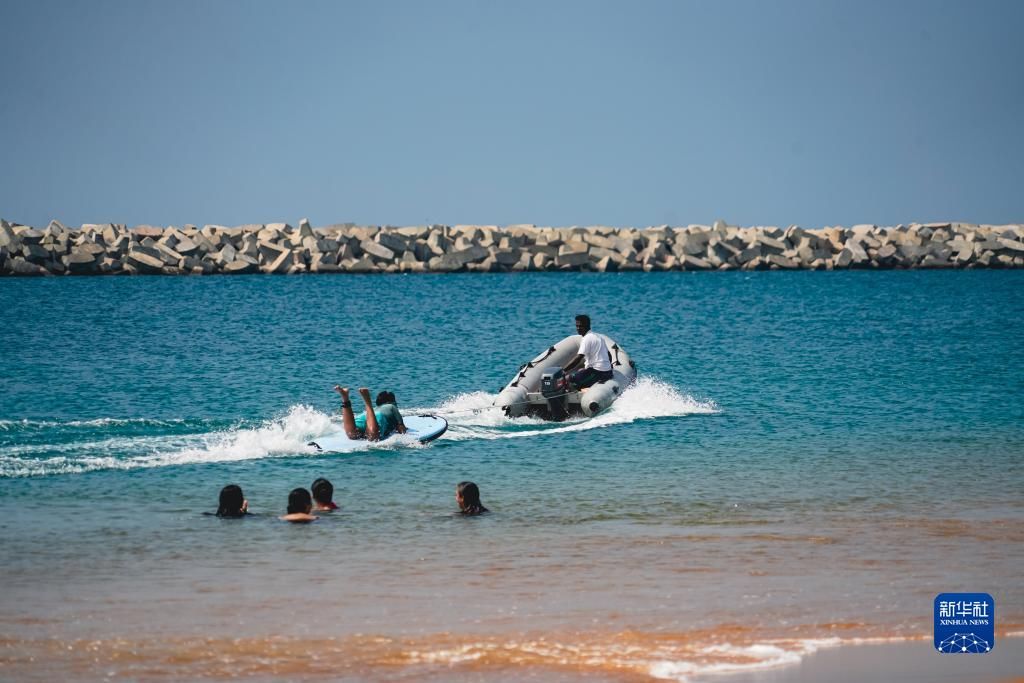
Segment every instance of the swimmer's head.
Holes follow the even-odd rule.
[[[290,492],[288,500],[287,514],[304,513],[310,513],[312,506],[312,499],[309,491],[303,488],[296,488]]]
[[[376,398],[376,405],[381,406],[387,404],[396,404],[396,398],[394,393],[389,391],[381,391]]]
[[[218,509],[216,515],[223,517],[237,517],[246,514],[243,510],[244,500],[244,495],[242,489],[237,485],[232,484],[224,487],[220,492]]]
[[[477,512],[485,510],[480,501],[480,494],[478,486],[474,482],[465,481],[459,483],[456,488],[456,500],[462,512]]]
[[[313,483],[311,487],[312,496],[315,501],[322,505],[329,505],[333,500],[333,484],[324,478],[318,478]]]

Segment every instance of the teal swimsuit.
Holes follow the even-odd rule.
[[[396,405],[392,404],[384,404],[386,405],[376,407],[374,411],[380,430],[380,438],[383,439],[390,435],[397,427],[401,418],[400,413]],[[366,413],[364,412],[354,417],[356,427],[365,434],[366,428]]]

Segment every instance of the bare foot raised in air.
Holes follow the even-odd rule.
[[[333,389],[340,394],[343,402],[349,402],[349,389],[336,384]]]
[[[370,393],[370,389],[366,387],[359,387],[358,392],[363,399],[368,405],[372,405]]]

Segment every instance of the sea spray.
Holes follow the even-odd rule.
[[[229,462],[279,456],[289,456],[316,453],[315,449],[307,445],[309,438],[341,428],[329,415],[303,405],[289,407],[285,415],[254,425],[239,421],[230,427],[189,434],[166,433],[167,427],[177,421],[145,421],[146,427],[163,429],[165,433],[138,435],[121,435],[103,438],[105,426],[109,431],[126,422],[136,426],[140,421],[94,420],[88,421],[94,429],[85,437],[65,443],[29,443],[14,441],[0,445],[0,477],[15,477],[81,473],[103,469],[132,469],[203,463]],[[83,425],[79,422],[56,423],[61,427]]]
[[[310,439],[342,429],[338,418],[306,405],[293,405],[281,416],[257,423],[239,422],[210,429],[215,423],[201,421],[103,418],[81,421],[9,421],[4,424],[9,430],[7,441],[0,441],[0,478],[82,473],[97,470],[119,470],[240,461],[278,457],[315,456],[318,449],[309,445]],[[493,405],[494,395],[483,392],[460,393],[435,407],[405,409],[408,414],[433,413],[449,420],[449,432],[442,438],[456,441],[520,438],[606,427],[647,419],[715,413],[719,410],[715,402],[699,400],[656,378],[643,377],[623,393],[610,409],[591,419],[579,417],[559,424],[532,418],[509,418]],[[40,441],[21,438],[11,432],[49,428],[51,434],[70,434],[69,440],[44,439]],[[398,437],[379,443],[366,442],[364,449],[418,447],[418,443]]]
[[[641,377],[606,411],[590,419],[578,416],[561,423],[554,423],[535,418],[523,417],[507,418],[501,409],[493,406],[496,395],[479,392],[460,394],[442,403],[434,412],[449,420],[450,428],[445,438],[455,440],[517,438],[585,430],[631,423],[638,420],[716,413],[721,411],[714,401],[698,399],[682,392],[670,384],[653,377]]]

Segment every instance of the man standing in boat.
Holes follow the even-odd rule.
[[[581,314],[575,317],[576,331],[582,336],[578,354],[562,369],[566,375],[567,389],[571,391],[589,387],[597,383],[612,379],[612,374],[611,356],[603,337],[590,329],[590,319],[588,315]],[[584,365],[583,369],[573,372],[582,362]]]

